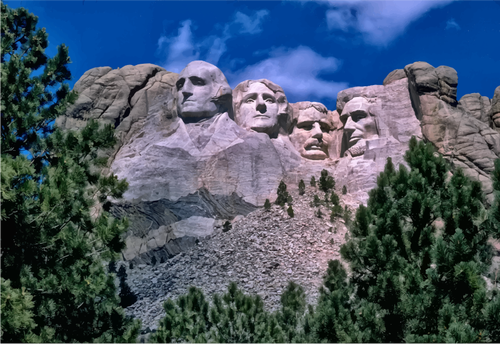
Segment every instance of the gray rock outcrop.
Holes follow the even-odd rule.
[[[410,82],[409,87],[413,107],[417,116],[421,121],[422,133],[425,138],[433,143],[441,154],[455,167],[462,168],[466,174],[482,182],[483,190],[491,203],[493,189],[490,175],[494,168],[494,162],[500,155],[500,135],[490,127],[488,115],[489,106],[487,98],[476,94],[464,96],[457,104],[456,99],[456,89],[458,82],[455,70],[449,67],[442,66],[435,68],[424,62],[416,62],[405,67],[405,71]]]
[[[494,95],[491,101],[490,116],[491,119],[493,123],[493,128],[497,130],[498,131],[500,131],[500,86],[498,86],[495,90]]]

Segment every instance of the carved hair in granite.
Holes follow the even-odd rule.
[[[363,97],[355,97],[346,103],[341,115],[341,120],[345,122],[344,129],[344,138],[347,143],[347,148],[344,155],[353,157],[363,155],[366,149],[366,142],[370,140],[379,139],[379,127],[377,117],[372,113],[370,101]]]
[[[230,118],[232,118],[232,91],[224,75],[220,69],[209,63],[202,61],[193,61],[184,68],[179,75],[176,83],[177,95],[177,107],[178,115],[186,121],[195,121],[212,117],[219,113],[228,112]]]
[[[274,83],[266,79],[260,79],[258,80],[246,80],[237,85],[233,92],[233,106],[235,118],[235,122],[240,126],[248,130],[252,130],[268,134],[270,138],[275,138],[279,135],[287,135],[290,128],[290,113],[291,109],[282,88]]]
[[[332,115],[323,104],[315,102],[299,102],[292,105],[293,111],[293,129],[289,137],[290,140],[302,157],[313,160],[323,160],[329,158],[330,154],[329,151],[333,138],[331,134],[335,128]]]

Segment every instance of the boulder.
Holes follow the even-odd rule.
[[[478,93],[473,93],[471,94],[466,94],[460,99],[459,104],[469,113],[474,117],[479,120],[489,125],[490,125],[490,115],[491,105],[490,101],[486,96],[482,96]]]
[[[405,72],[404,69],[396,69],[388,74],[386,78],[384,79],[383,84],[385,86],[395,81],[406,78],[407,77]]]

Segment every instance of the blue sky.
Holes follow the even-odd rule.
[[[190,60],[201,59],[216,65],[224,72],[232,88],[245,79],[267,78],[282,86],[290,102],[309,100],[322,102],[330,109],[334,109],[337,92],[350,87],[380,84],[388,73],[416,61],[426,61],[434,66],[445,65],[455,68],[459,75],[458,97],[476,92],[491,98],[496,87],[500,85],[500,1],[361,1],[357,0],[331,1],[86,1],[4,1],[12,8],[23,6],[39,16],[39,26],[47,29],[50,44],[46,52],[51,56],[55,55],[57,45],[64,43],[68,46],[71,59],[72,85],[88,70],[94,67],[107,66],[114,68],[145,63],[156,64],[178,73]]]

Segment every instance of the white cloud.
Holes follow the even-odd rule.
[[[431,9],[445,6],[454,0],[405,1],[375,1],[353,0],[332,0],[327,2],[331,8],[326,13],[326,17],[328,28],[332,30],[341,30],[345,32],[356,32],[361,34],[366,43],[377,46],[386,46],[403,33],[407,27]]]
[[[262,32],[262,23],[265,17],[269,15],[269,10],[258,10],[253,16],[249,16],[241,12],[236,12],[234,23],[241,25],[239,33],[256,34]]]
[[[192,23],[190,19],[182,22],[178,32],[177,36],[171,37],[161,36],[158,41],[158,51],[164,51],[167,55],[166,69],[170,71],[178,72],[185,67],[184,61],[190,61],[197,60],[200,54],[195,47],[192,36],[191,27]]]
[[[336,82],[323,80],[320,76],[323,73],[331,73],[336,71],[340,68],[341,62],[337,59],[333,57],[324,57],[314,51],[310,48],[305,46],[300,46],[294,49],[277,48],[271,51],[268,58],[236,72],[225,72],[233,88],[240,82],[245,80],[266,78],[274,82],[282,87],[287,95],[293,102],[307,100],[336,99],[338,91],[348,88],[348,84],[344,82]]]
[[[186,20],[181,23],[176,35],[170,36],[163,35],[158,39],[157,55],[164,59],[161,63],[161,66],[170,71],[179,73],[190,61],[201,59],[216,65],[221,57],[227,51],[226,41],[236,36],[246,34],[254,35],[261,32],[263,20],[268,16],[269,11],[265,10],[261,10],[249,15],[237,11],[234,16],[234,20],[224,25],[222,32],[218,35],[212,35],[196,40],[193,36],[192,28],[193,24],[191,20]]]
[[[459,30],[461,29],[458,23],[452,18],[453,19],[449,19],[446,23],[446,30],[455,29],[455,30]]]

